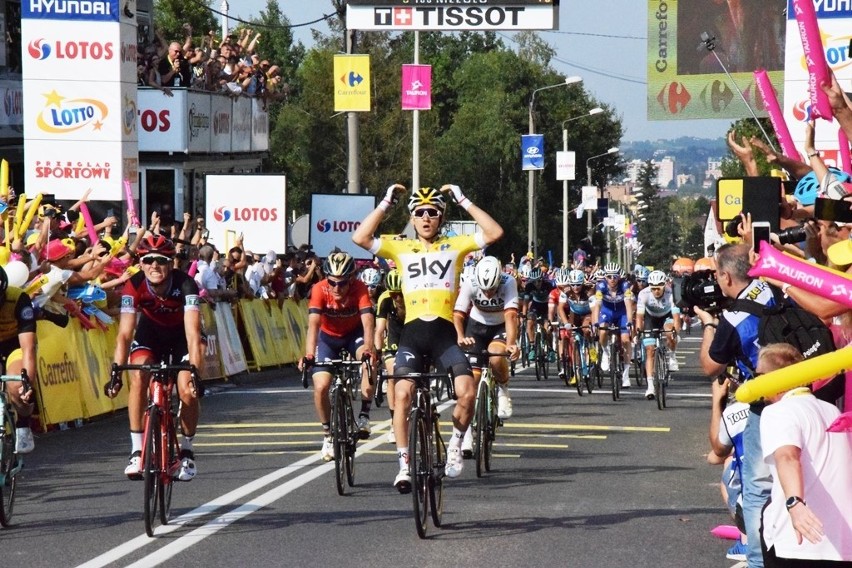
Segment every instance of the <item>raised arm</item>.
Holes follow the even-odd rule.
[[[462,192],[459,186],[450,184],[446,184],[440,188],[441,192],[451,197],[455,203],[467,211],[472,218],[481,228],[486,245],[491,245],[502,237],[504,232],[501,226],[487,213],[482,209],[472,203]]]
[[[386,211],[392,206],[397,203],[405,191],[405,186],[398,184],[394,184],[389,186],[383,199],[373,211],[369,213],[352,235],[353,242],[365,249],[369,250],[373,242],[373,236],[377,231],[384,217]]]

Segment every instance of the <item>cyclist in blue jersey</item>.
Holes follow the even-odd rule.
[[[630,347],[631,334],[630,330],[635,308],[633,294],[629,283],[625,278],[618,264],[609,263],[604,266],[605,281],[597,283],[595,287],[595,302],[592,308],[592,321],[594,325],[601,326],[608,324],[615,324],[620,328],[622,358],[624,362],[624,369],[622,377],[622,388],[630,388],[629,370],[631,358]],[[609,354],[605,348],[601,359],[601,370],[608,371],[613,362],[609,361]],[[602,346],[607,345],[608,333],[604,328],[599,330],[599,341]]]
[[[574,337],[571,331],[571,327],[587,327],[581,331],[589,339],[590,333],[589,327],[591,323],[592,307],[593,301],[586,286],[585,274],[580,270],[565,271],[564,278],[566,285],[560,297],[557,311],[560,321],[566,324],[564,338],[567,344],[570,356],[573,361],[575,350]],[[577,377],[573,377],[569,384],[573,384]],[[557,276],[557,286],[562,280]]]
[[[523,304],[523,315],[526,320],[526,328],[528,341],[531,346],[535,340],[535,321],[540,318],[545,320],[545,329],[547,333],[546,344],[550,345],[548,314],[548,298],[554,287],[550,281],[545,279],[542,270],[538,268],[534,268],[529,272],[528,281],[523,290],[522,298]],[[532,362],[535,357],[535,352],[531,349],[527,359]]]

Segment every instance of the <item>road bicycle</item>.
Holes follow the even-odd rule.
[[[0,375],[3,387],[0,391],[0,403],[3,409],[3,417],[0,426],[0,524],[4,527],[10,526],[14,505],[18,476],[24,465],[23,456],[15,452],[17,440],[16,429],[16,412],[5,391],[5,384],[13,382],[20,382],[23,389],[21,395],[25,395],[32,389],[26,370],[22,370],[20,375]]]
[[[639,338],[632,344],[633,354],[633,364],[637,385],[640,387],[645,385],[647,381],[646,362],[646,354],[644,345],[642,343],[641,338]]]
[[[666,341],[660,341],[662,334],[670,334],[677,333],[673,330],[654,329],[643,332],[643,337],[649,337],[654,339],[654,369],[652,378],[656,402],[659,410],[666,408],[666,393],[670,377],[670,371],[668,362],[669,352]]]
[[[361,370],[366,362],[369,374],[371,369],[368,356],[360,361],[346,357],[314,363],[312,359],[306,359],[303,366],[302,381],[304,389],[308,387],[308,374],[313,363],[332,367],[332,381],[329,391],[331,405],[330,432],[332,438],[335,469],[335,481],[338,494],[344,496],[346,486],[355,487],[355,457],[358,440],[362,438],[355,419],[353,403],[358,397],[358,386],[361,380]]]
[[[609,333],[606,348],[609,354],[609,359],[610,365],[609,374],[611,381],[611,389],[613,401],[617,401],[620,397],[621,383],[623,373],[624,363],[622,359],[621,338],[621,331],[619,326],[615,324],[610,323],[601,327]]]
[[[595,377],[594,377],[597,366],[591,357],[590,348],[591,343],[584,333],[584,330],[591,329],[591,326],[573,326],[571,330],[573,338],[573,359],[571,368],[576,381],[575,386],[579,395],[582,397],[583,385],[589,394],[593,393]]]
[[[548,380],[551,354],[547,331],[545,325],[545,320],[542,318],[537,318],[535,325],[534,340],[532,346],[534,357],[536,380]]]
[[[600,366],[603,350],[599,340],[597,328],[593,324],[592,329],[591,337],[587,339],[590,365],[590,379],[591,383],[596,384],[598,389],[603,389],[603,372]]]
[[[416,529],[419,538],[427,538],[427,523],[430,513],[434,527],[440,528],[442,524],[443,500],[443,480],[445,476],[446,454],[446,447],[439,430],[439,414],[434,400],[431,382],[435,380],[444,381],[450,398],[456,399],[452,373],[414,373],[391,375],[387,378],[399,380],[413,380],[416,385],[409,418],[409,471],[412,487],[413,509]]]
[[[503,425],[503,421],[499,418],[497,408],[497,384],[489,363],[490,357],[509,357],[508,353],[495,353],[484,351],[479,354],[484,364],[477,389],[473,419],[470,426],[473,432],[473,456],[475,461],[477,477],[482,477],[484,472],[491,472],[493,446],[496,438],[497,428]]]
[[[172,396],[180,372],[189,371],[194,392],[200,398],[204,393],[196,367],[188,363],[172,364],[162,362],[157,364],[130,364],[122,365],[112,364],[110,382],[105,386],[105,391],[117,392],[121,384],[121,373],[125,371],[138,371],[150,374],[147,405],[144,416],[143,447],[141,459],[144,485],[144,520],[146,535],[154,537],[155,522],[158,517],[162,525],[167,525],[170,519],[173,483],[177,478],[181,463],[177,431],[181,407],[180,398]]]

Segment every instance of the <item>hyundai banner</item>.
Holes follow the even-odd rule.
[[[270,250],[283,254],[286,250],[287,223],[286,218],[286,178],[282,175],[206,175],[206,225],[210,232],[209,238],[220,250],[227,246],[227,234],[242,235],[245,249],[257,253],[264,254]]]
[[[352,242],[352,234],[364,218],[376,208],[375,196],[369,195],[335,194],[313,194],[311,204],[310,243],[315,253],[321,257],[327,256],[333,249],[337,248],[350,254],[353,258],[367,260],[372,259],[372,255],[366,250]]]
[[[521,152],[522,150],[522,171],[537,170],[544,170],[544,135],[522,135]]]
[[[431,65],[426,65],[404,64],[402,67],[402,110],[431,110]]]

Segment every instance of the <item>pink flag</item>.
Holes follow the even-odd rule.
[[[431,65],[426,65],[404,64],[402,67],[402,110],[431,110]]]
[[[767,72],[763,69],[754,71],[754,77],[759,92],[769,116],[784,155],[792,160],[799,161],[801,159],[797,151],[787,125],[785,121],[773,87],[769,79]]]
[[[808,86],[813,116],[832,122],[833,118],[831,107],[826,94],[821,89],[821,84],[830,84],[830,70],[826,60],[815,9],[812,0],[793,0],[793,8],[803,47],[804,55],[809,75]]]

